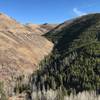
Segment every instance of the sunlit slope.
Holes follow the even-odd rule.
[[[6,83],[10,84],[10,82],[14,82],[14,80],[13,79],[22,75],[28,76],[29,75],[34,71],[37,70],[36,64],[37,65],[44,57],[44,56],[48,55],[51,51],[53,46],[53,44],[43,37],[39,35],[33,31],[27,30],[27,28],[23,25],[17,22],[13,19],[9,17],[8,16],[1,13],[0,16],[0,81],[4,81]],[[5,86],[8,87],[8,85]]]

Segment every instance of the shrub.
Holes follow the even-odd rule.
[[[3,87],[3,82],[0,82],[0,100],[7,100],[7,97],[3,88],[4,86]]]

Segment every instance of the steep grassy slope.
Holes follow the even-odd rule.
[[[0,14],[0,81],[4,81],[5,86],[7,94],[14,91],[10,89],[13,87],[14,87],[14,82],[17,78],[18,77],[22,75],[28,76],[29,75],[35,70],[37,69],[36,65],[45,57],[43,56],[49,55],[47,54],[51,52],[53,45],[53,44],[43,37],[39,35],[33,31],[27,30],[27,28],[23,25],[17,22],[13,19],[4,14]]]
[[[69,21],[69,23],[66,22],[58,26],[52,31],[51,31],[45,35],[48,39],[53,41],[55,44],[53,51],[46,59],[41,62],[40,66],[40,70],[39,70],[34,74],[33,75],[32,80],[32,84],[36,84],[37,88],[38,89],[42,90],[45,86],[45,89],[51,89],[49,88],[56,89],[57,89],[61,87],[63,91],[66,91],[66,89],[68,93],[76,91],[77,92],[85,90],[95,90],[99,92],[100,90],[100,14],[91,14]]]

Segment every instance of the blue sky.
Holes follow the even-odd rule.
[[[0,0],[0,12],[2,12],[12,17],[18,21],[22,23],[35,23],[39,24],[46,23],[60,23],[66,20],[79,16],[90,13],[100,12],[100,0]]]

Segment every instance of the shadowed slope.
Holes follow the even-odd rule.
[[[38,84],[37,89],[41,88],[40,89],[42,90],[44,86],[46,90],[47,89],[62,89],[62,91],[66,91],[67,89],[67,93],[74,92],[78,93],[78,92],[86,90],[95,90],[98,92],[100,92],[100,14],[91,14],[77,18],[73,20],[68,23],[66,22],[61,24],[51,31],[49,32],[45,35],[47,38],[55,43],[53,51],[48,57],[44,59],[42,63],[40,65],[40,71],[39,69],[35,75],[33,75],[32,85],[33,84]],[[37,76],[37,79],[34,78]]]

